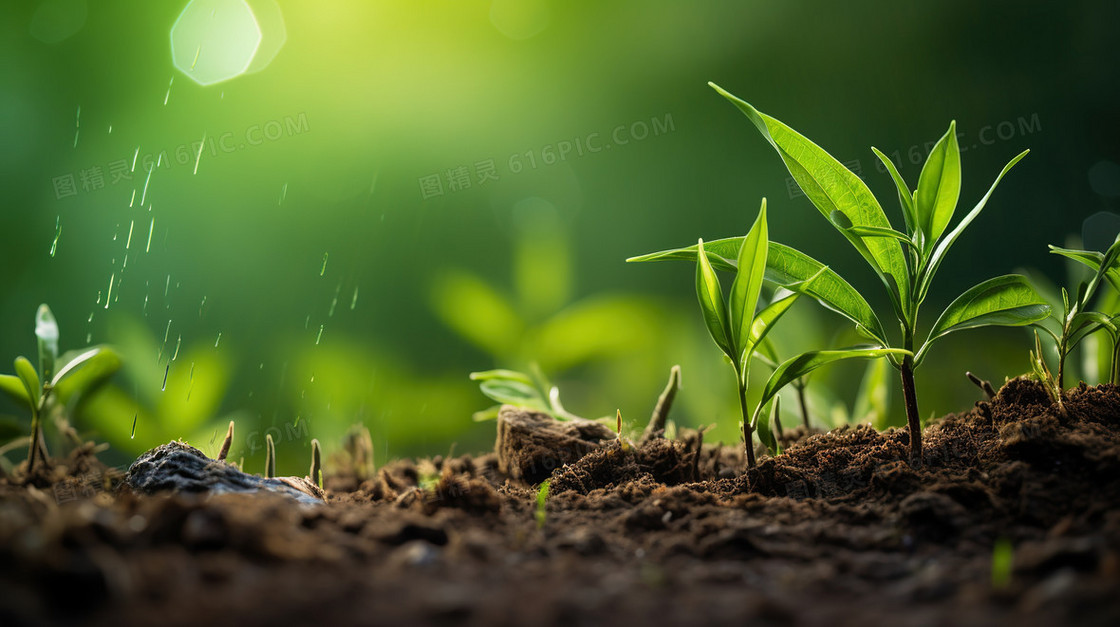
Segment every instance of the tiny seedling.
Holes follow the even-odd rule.
[[[375,469],[373,444],[369,429],[362,424],[355,424],[350,427],[344,437],[343,449],[348,464],[355,476],[360,480],[368,479],[373,477]]]
[[[800,188],[821,213],[868,262],[885,287],[902,335],[893,343],[867,300],[839,275],[825,268],[820,279],[807,285],[802,282],[823,265],[790,248],[771,245],[766,278],[785,288],[807,294],[853,322],[858,332],[882,347],[895,346],[902,350],[884,353],[899,371],[910,436],[911,464],[921,464],[921,427],[913,374],[936,341],[955,331],[987,326],[1023,326],[1045,319],[1051,309],[1023,276],[1012,274],[989,279],[971,287],[947,306],[922,342],[918,337],[918,315],[935,275],[951,246],[978,216],[1003,177],[1029,150],[1016,155],[1003,169],[981,201],[951,230],[947,229],[957,206],[961,184],[960,152],[953,122],[931,151],[921,171],[917,188],[911,191],[893,163],[882,152],[872,148],[895,183],[904,219],[905,231],[893,229],[879,202],[860,178],[824,150],[788,126],[712,83],[712,87],[745,114],[780,156]],[[713,263],[734,269],[735,253],[743,240],[733,238],[711,243],[707,254],[723,261]],[[687,248],[646,255],[639,260],[691,257],[694,253]],[[794,360],[816,358],[800,356]]]
[[[231,446],[234,433],[234,421],[230,420],[227,432],[217,456],[217,461],[225,461]]]
[[[995,543],[992,551],[991,574],[991,583],[993,588],[999,589],[1006,588],[1011,582],[1014,566],[1014,547],[1009,539],[1000,537]]]
[[[276,464],[276,455],[274,441],[271,434],[266,434],[266,450],[265,473],[265,478],[274,478],[276,475],[275,462]]]
[[[567,411],[561,403],[558,388],[550,383],[538,367],[533,366],[532,375],[512,370],[500,369],[470,373],[470,380],[479,381],[481,392],[499,404],[473,414],[473,420],[478,421],[495,419],[502,404],[507,404],[534,411],[546,413],[559,420],[583,420],[582,418]]]
[[[317,439],[312,439],[311,443],[312,453],[312,458],[309,473],[309,479],[313,484],[322,489],[323,485],[321,466],[321,457],[320,444]]]
[[[1061,318],[1053,314],[1046,320],[1050,325],[1040,323],[1036,325],[1051,337],[1057,349],[1058,367],[1053,381],[1059,390],[1064,389],[1064,379],[1067,357],[1079,343],[1094,332],[1105,331],[1113,340],[1113,352],[1109,380],[1112,384],[1117,382],[1120,357],[1120,316],[1091,310],[1090,306],[1102,284],[1106,281],[1120,292],[1120,237],[1118,237],[1105,253],[1075,249],[1061,248],[1051,245],[1050,249],[1052,253],[1061,255],[1087,266],[1094,274],[1090,280],[1079,285],[1076,296],[1073,300],[1065,288],[1061,290],[1063,311]],[[1041,349],[1031,361],[1041,360]],[[1039,370],[1035,367],[1036,376]]]
[[[671,368],[669,379],[655,406],[649,423],[641,436],[640,443],[644,444],[665,433],[669,413],[680,385],[681,379],[681,369],[679,365],[675,365]]]
[[[828,281],[827,268],[818,263],[814,271],[791,283],[770,303],[758,311],[764,276],[771,263],[770,256],[775,250],[775,244],[769,241],[766,214],[766,202],[763,198],[757,218],[745,237],[733,238],[736,250],[731,262],[723,254],[728,254],[727,240],[720,240],[719,253],[711,254],[701,238],[695,247],[637,257],[627,261],[644,261],[665,258],[693,258],[696,262],[696,290],[704,321],[711,337],[728,358],[734,371],[740,409],[747,467],[755,466],[753,434],[757,429],[760,441],[771,451],[777,453],[780,448],[770,429],[771,400],[784,385],[800,379],[818,367],[842,359],[876,357],[896,351],[879,347],[856,347],[835,351],[819,351],[798,356],[778,366],[766,384],[760,401],[752,413],[747,403],[747,389],[751,362],[773,326],[797,299],[800,292],[810,293],[819,288],[819,281]],[[720,282],[713,266],[713,258],[735,271],[729,299],[725,298]],[[811,268],[810,264],[802,264],[801,271]],[[786,248],[791,254],[802,255]]]
[[[39,362],[38,372],[27,357],[17,357],[14,363],[15,375],[0,375],[0,388],[17,402],[28,406],[31,414],[27,474],[31,475],[40,461],[45,460],[48,454],[43,436],[43,418],[52,414],[62,430],[69,431],[70,427],[61,414],[66,402],[93,389],[120,367],[120,360],[113,351],[103,347],[92,347],[59,355],[59,327],[49,307],[43,303],[38,309],[35,322]]]
[[[549,493],[550,484],[550,480],[546,480],[541,483],[537,493],[536,502],[535,518],[538,529],[542,529],[546,523],[547,513],[547,501]]]

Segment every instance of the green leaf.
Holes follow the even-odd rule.
[[[42,390],[39,378],[34,368],[31,363],[26,357],[20,356],[15,359],[14,364],[15,371],[17,375],[21,380],[32,404],[32,409],[35,410],[40,398],[42,394]]]
[[[1076,314],[1072,319],[1069,326],[1072,331],[1067,339],[1067,351],[1071,350],[1079,344],[1086,337],[1098,331],[1105,330],[1109,335],[1114,336],[1118,330],[1116,325],[1117,319],[1096,311],[1084,311]]]
[[[53,392],[62,402],[67,402],[76,395],[86,395],[104,382],[121,368],[122,360],[115,351],[107,347],[95,347],[77,354],[67,353],[59,361],[61,365],[56,373],[52,384],[54,388]]]
[[[480,389],[486,396],[499,403],[532,408],[542,411],[548,411],[547,403],[533,386],[519,381],[506,379],[492,379],[484,381],[480,384]]]
[[[927,339],[915,357],[915,367],[919,364],[934,341],[952,332],[986,326],[1023,326],[1040,321],[1050,314],[1051,308],[1022,275],[1012,274],[989,279],[967,290],[947,307],[934,325]]]
[[[1074,249],[1067,249],[1051,245],[1049,246],[1051,253],[1060,255],[1079,262],[1097,272],[1099,272],[1100,267],[1106,255],[1096,251],[1089,251]],[[1106,272],[1105,277],[1116,290],[1120,291],[1120,269],[1113,267],[1109,268]]]
[[[818,368],[838,361],[850,359],[865,359],[882,357],[890,355],[911,355],[908,350],[877,347],[858,347],[830,350],[812,351],[800,354],[782,363],[771,375],[766,383],[759,403],[759,407],[763,406],[786,385],[796,380]]]
[[[744,113],[779,154],[802,190],[830,223],[834,211],[840,211],[854,226],[890,228],[890,224],[877,200],[860,178],[820,147],[778,120],[760,112],[748,103],[727,92],[713,83],[708,84]],[[839,229],[877,272],[890,291],[892,286],[885,277],[892,276],[898,289],[891,292],[892,301],[900,313],[909,309],[909,277],[905,255],[896,243],[880,238],[864,239],[844,229]]]
[[[791,247],[771,241],[768,250],[765,280],[785,288],[801,292],[815,299],[827,308],[844,316],[854,323],[857,331],[866,337],[881,344],[887,344],[886,334],[878,318],[866,300],[848,282],[822,263]],[[732,271],[737,269],[737,253],[744,237],[733,237],[705,243],[706,255],[714,268]],[[697,246],[670,249],[630,258],[627,262],[643,262],[675,259],[693,261],[697,260]]]
[[[32,402],[28,394],[27,389],[20,377],[11,375],[0,375],[0,390],[6,394],[18,403],[24,403],[31,404]]]
[[[764,198],[757,219],[743,240],[737,259],[737,271],[731,287],[730,298],[730,316],[731,342],[737,355],[735,359],[741,363],[744,359],[744,354],[750,342],[751,328],[762,287],[768,249],[768,233],[766,217],[766,202]]]
[[[908,232],[914,232],[918,223],[915,210],[913,196],[904,180],[898,171],[894,163],[885,155],[873,146],[871,149],[884,165],[886,167],[896,186],[906,225]]]
[[[853,226],[847,230],[863,238],[873,238],[877,237],[894,239],[907,246],[913,247],[915,245],[911,239],[904,234],[891,228],[873,227],[859,227]]]
[[[40,363],[40,370],[43,380],[50,381],[54,375],[55,362],[58,356],[59,330],[57,323],[49,307],[45,304],[41,304],[37,311],[35,333],[37,337],[38,351]]]
[[[754,320],[751,325],[740,359],[741,372],[747,372],[747,363],[756,349],[768,336],[769,332],[777,321],[792,305],[798,299],[799,294],[795,292],[776,300],[762,310]]]
[[[471,381],[485,381],[498,379],[516,381],[530,386],[535,385],[530,376],[521,372],[505,369],[495,369],[491,370],[472,372],[468,375]]]
[[[755,429],[761,442],[773,456],[781,455],[781,446],[771,427],[771,417],[777,414],[780,409],[780,396],[775,396],[772,401],[764,407],[760,406],[755,423]]]
[[[927,250],[932,248],[949,223],[955,210],[960,195],[961,181],[960,153],[955,131],[955,121],[951,121],[947,132],[939,139],[924,164],[914,198],[916,214],[919,227],[926,237],[925,241]]]
[[[923,302],[926,296],[933,277],[936,273],[948,250],[965,229],[977,218],[1003,177],[1024,157],[1028,154],[1030,150],[1025,150],[1010,161],[999,174],[987,192],[976,205],[945,238],[938,242],[923,271],[919,276],[919,292],[918,303]]]
[[[714,341],[732,360],[737,360],[729,340],[729,330],[725,301],[719,280],[704,250],[702,238],[698,243],[698,248],[696,278],[696,288],[698,299],[707,328]]]

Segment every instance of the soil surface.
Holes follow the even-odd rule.
[[[310,504],[276,493],[142,495],[130,489],[121,473],[101,466],[88,444],[29,477],[0,478],[0,624],[191,625],[205,624],[578,625],[590,624],[693,625],[708,623],[766,625],[1120,625],[1120,387],[1082,387],[1069,391],[1063,415],[1036,384],[1018,378],[967,413],[948,415],[926,428],[924,466],[910,468],[906,431],[853,427],[809,436],[743,474],[739,448],[705,445],[695,431],[674,442],[655,438],[641,447],[576,433],[581,456],[513,444],[506,429],[494,454],[393,462],[368,479],[328,466],[325,504]],[[524,479],[539,476],[546,463],[554,464],[543,526],[536,521],[537,490]],[[542,451],[535,461],[516,456],[526,450]]]

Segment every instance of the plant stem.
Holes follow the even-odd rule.
[[[1063,331],[1062,338],[1058,346],[1058,368],[1056,380],[1058,389],[1063,391],[1064,387],[1064,376],[1065,364],[1067,353],[1067,343],[1068,331]]]
[[[40,417],[40,412],[36,408],[32,413],[31,436],[31,440],[29,445],[27,474],[29,477],[33,474],[39,451],[40,434],[41,430]]]
[[[905,407],[910,437],[910,462],[912,467],[920,467],[922,463],[922,429],[918,410],[915,387],[912,357],[907,356],[903,360],[900,369]]]
[[[748,469],[755,467],[755,457],[753,445],[753,428],[751,424],[751,416],[747,406],[746,393],[746,386],[743,382],[743,378],[736,368],[736,375],[738,386],[738,393],[743,421],[743,435],[744,439],[746,460]]]
[[[1113,351],[1110,370],[1110,375],[1109,382],[1112,384],[1116,384],[1118,380],[1118,361],[1120,361],[1120,337],[1113,338]]]
[[[808,407],[804,389],[805,389],[805,385],[795,385],[797,393],[801,412],[805,429],[807,433],[810,428],[810,420]]]

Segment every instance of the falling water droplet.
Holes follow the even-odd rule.
[[[130,171],[134,173],[135,171],[137,161],[140,148],[139,144],[135,149]]]
[[[201,156],[206,140],[206,134],[205,131],[201,139],[198,152],[196,156],[196,160],[193,171],[193,175],[197,175],[197,173]]]
[[[200,305],[199,312],[199,317],[201,318],[203,313],[203,309],[206,303],[206,298],[205,294],[202,298]]]
[[[350,309],[353,310],[355,309],[358,300],[359,288],[356,286],[353,293],[352,300],[350,305]]]
[[[75,129],[75,133],[73,145],[76,148],[78,144],[78,141],[80,129],[80,117],[81,109],[80,104],[77,108]]]
[[[286,198],[286,194],[288,186],[288,183],[284,183],[282,186],[281,193],[278,202],[278,206],[281,205]]]
[[[188,393],[187,391],[186,401],[189,402],[193,388],[193,375],[195,364],[196,363],[192,361],[189,376]]]
[[[54,238],[50,250],[50,257],[53,258],[55,257],[57,246],[61,233],[60,216],[56,218],[56,233]]]
[[[165,374],[163,378],[163,382],[161,387],[161,391],[165,391],[169,372],[170,362],[168,362],[165,367]]]
[[[341,283],[339,283],[336,289],[329,308],[328,317],[333,317],[337,305],[339,293],[341,288]]]
[[[201,42],[196,49],[196,53],[192,61],[191,68],[192,72],[194,70],[199,58],[201,50]]]
[[[151,220],[148,238],[145,250],[145,253],[148,253],[150,251],[150,247],[152,235],[154,228],[154,216]]]
[[[137,421],[138,419],[138,412],[134,414],[134,418],[131,430],[130,439],[135,439]]]
[[[181,345],[181,338],[182,340],[181,334],[179,334],[174,352],[172,358],[171,356],[171,361],[175,361],[179,352]]]
[[[325,325],[321,324],[318,332],[315,344],[319,345]]]
[[[134,220],[130,220],[130,226],[129,231],[126,242],[126,251],[130,248],[131,241],[134,225]]]
[[[168,103],[171,87],[173,83],[174,77],[173,75],[170,81],[163,103],[166,106]]]
[[[221,331],[217,334],[217,338],[215,342],[214,346],[216,349],[219,345],[222,335]]]
[[[157,166],[153,164],[149,169],[145,182],[141,196],[140,204],[143,206],[145,202],[148,189],[152,173]]]
[[[164,295],[165,299],[167,299],[169,290],[170,282],[170,274],[168,274],[166,280],[165,287],[165,291]]]
[[[142,312],[145,317],[148,315],[147,312],[148,303],[149,299],[149,295],[145,294],[142,308]]]
[[[324,276],[327,265],[329,253],[328,252],[324,252],[321,269],[320,276]]]
[[[115,278],[115,273],[113,273],[110,279],[108,291],[106,296],[104,308],[107,310],[109,308],[111,293],[112,295],[112,289]]]
[[[108,127],[108,134],[111,134],[112,132],[113,127],[111,123]]]

